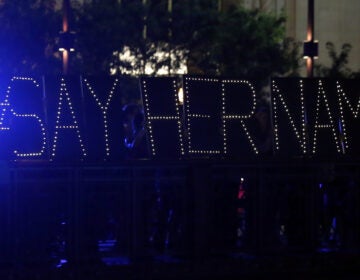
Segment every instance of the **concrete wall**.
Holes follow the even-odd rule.
[[[327,66],[331,64],[326,48],[326,43],[330,41],[334,43],[337,50],[340,51],[343,44],[348,43],[352,45],[352,49],[350,53],[348,66],[354,71],[360,71],[360,32],[359,28],[360,24],[360,0],[315,0],[315,37],[319,42],[319,58],[316,62],[316,64],[320,63]],[[307,7],[308,1],[304,0],[223,0],[224,2],[228,1],[235,2],[249,9],[255,8],[259,8],[265,11],[279,14],[284,11],[288,19],[286,25],[286,30],[287,36],[292,37],[297,41],[303,42],[306,38],[307,16]],[[305,65],[301,72],[302,76],[306,74]]]
[[[325,46],[328,41],[333,42],[337,50],[340,51],[343,44],[348,43],[352,44],[352,49],[350,53],[348,66],[354,71],[360,71],[360,33],[359,29],[360,23],[360,18],[358,14],[360,13],[360,1],[356,0],[345,0],[341,1],[335,0],[315,0],[315,37],[319,42],[319,59],[315,62],[330,66],[331,63]],[[299,0],[285,0],[285,10],[288,17],[287,28],[287,35],[292,37],[299,41],[303,41],[306,37],[307,15],[307,1]]]

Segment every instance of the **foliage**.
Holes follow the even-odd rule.
[[[98,72],[109,73],[110,68],[115,69],[117,73],[129,73],[144,74],[146,64],[150,64],[155,73],[164,66],[169,69],[178,67],[186,57],[185,45],[190,39],[198,22],[193,21],[194,16],[200,9],[192,9],[192,0],[175,1],[171,14],[169,13],[166,0],[156,1],[147,1],[145,5],[140,0],[126,1],[108,1],[105,6],[101,1],[88,0],[77,11],[77,40],[80,53],[81,71],[94,74]],[[131,55],[131,62],[126,59],[119,59],[126,51]],[[205,7],[204,3],[209,1],[203,1],[202,7]],[[209,10],[208,6],[206,10],[201,12],[204,13]],[[164,56],[158,56],[160,52]]]
[[[89,1],[79,10],[78,25],[78,37],[79,49],[82,60],[82,72],[95,73],[99,71],[109,73],[110,66],[117,73],[145,74],[145,65],[149,64],[153,69],[153,73],[157,73],[159,69],[167,69],[167,74],[173,74],[173,69],[178,69],[185,60],[189,74],[237,76],[264,79],[272,75],[283,75],[291,73],[298,68],[298,46],[292,41],[284,38],[284,17],[278,17],[258,11],[253,11],[232,7],[226,11],[220,13],[217,8],[217,1],[202,0],[194,1],[190,0],[174,1],[171,13],[167,8],[167,0],[159,1],[148,1],[145,6],[139,1],[113,1],[104,5],[99,1]],[[131,56],[131,61],[123,57],[126,52]]]
[[[84,72],[88,74],[109,74],[109,67],[112,62],[113,52],[122,49],[124,45],[135,46],[139,46],[142,30],[142,6],[140,1],[133,1],[126,5],[126,9],[124,9],[125,4],[121,5],[116,1],[107,1],[106,5],[101,1],[87,1],[81,6],[77,7],[74,11],[76,21],[74,26],[76,31],[78,56],[76,61],[78,66],[77,68],[79,72]]]
[[[240,8],[232,9],[218,15],[218,21],[211,26],[207,25],[201,32],[197,41],[194,42],[189,51],[196,54],[191,57],[193,64],[197,66],[199,71],[205,74],[218,74],[228,76],[232,76],[264,79],[272,75],[283,75],[289,71],[298,69],[298,46],[290,39],[284,39],[284,27],[285,17],[275,17],[275,16],[255,10],[247,10]]]
[[[61,69],[61,62],[56,50],[56,41],[61,25],[61,19],[59,14],[55,10],[55,0],[11,0],[3,1],[0,5],[0,19],[2,26],[0,30],[0,74],[6,73],[15,74],[26,73],[43,74],[58,73]]]
[[[162,70],[171,75],[186,61],[189,74],[220,75],[264,79],[272,75],[288,75],[298,68],[298,46],[290,40],[284,39],[284,17],[278,17],[258,11],[251,11],[231,6],[225,12],[217,10],[218,0],[174,0],[172,9],[168,10],[168,0],[147,1],[145,6],[142,0],[95,0],[83,1],[72,1],[72,9],[70,29],[76,32],[75,53],[70,56],[70,74],[83,73],[95,75],[106,74],[125,74],[132,73],[138,75],[145,74],[145,67],[149,64],[155,74]],[[5,0],[0,6],[0,17],[3,27],[0,32],[0,39],[3,43],[0,47],[0,72],[23,73],[28,72],[46,74],[61,74],[61,57],[57,49],[57,45],[61,23],[62,10],[55,10],[56,0]],[[131,61],[121,56],[126,52],[132,56]]]
[[[331,66],[329,67],[320,64],[315,66],[315,72],[316,76],[320,77],[341,78],[360,78],[360,71],[354,72],[349,68],[347,67],[349,54],[352,48],[351,44],[346,43],[342,45],[341,52],[338,54],[333,43],[331,42],[327,42],[326,47],[329,56],[331,60]]]

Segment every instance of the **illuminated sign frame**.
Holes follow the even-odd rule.
[[[95,146],[102,160],[113,158],[122,159],[121,149],[116,149],[118,145],[122,145],[122,140],[114,137],[114,127],[121,129],[121,119],[114,119],[114,112],[121,111],[123,104],[119,101],[123,93],[120,88],[121,79],[117,77],[108,77],[110,87],[104,87],[88,77],[73,79],[62,77],[55,78],[56,83],[48,83],[47,77],[39,78],[15,76],[7,79],[2,77],[2,92],[0,96],[0,140],[4,149],[1,154],[2,159],[19,160],[31,160],[36,159],[54,161],[65,158],[59,153],[58,146],[69,147],[78,152],[67,155],[64,160],[90,161]],[[243,79],[231,79],[185,76],[181,81],[175,77],[139,77],[140,93],[143,103],[149,148],[149,159],[190,159],[194,158],[215,159],[231,159],[261,158],[263,153],[258,144],[261,137],[256,133],[257,117],[262,90],[258,81]],[[358,157],[358,149],[356,145],[360,112],[360,81],[356,80],[273,78],[270,83],[271,92],[268,110],[271,123],[272,147],[271,153],[274,157],[284,155],[292,157],[340,156],[344,155]],[[33,98],[30,94],[36,94],[36,100],[43,102],[41,110],[29,107],[27,113],[12,101],[20,89],[24,91],[25,98]],[[91,103],[97,112],[97,125],[103,131],[92,131],[94,125],[87,122],[87,116],[94,113],[83,109]],[[18,122],[32,130],[32,135],[21,135],[16,127]],[[90,144],[95,133],[102,133],[103,146]],[[243,150],[234,151],[228,143],[235,137],[243,142],[238,144]],[[31,148],[25,148],[19,144],[12,144],[12,137],[21,137]],[[183,87],[184,105],[180,104],[177,93]],[[204,124],[205,130],[195,131]],[[232,127],[231,134],[228,126]]]

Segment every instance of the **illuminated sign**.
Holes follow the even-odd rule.
[[[183,130],[178,132],[178,137],[186,146],[184,158],[208,158],[239,159],[260,158],[265,155],[293,157],[305,156],[312,157],[331,157],[345,155],[357,156],[359,149],[355,143],[359,139],[358,126],[359,122],[360,98],[359,94],[360,90],[359,80],[301,79],[278,78],[271,81],[270,101],[266,102],[267,95],[261,87],[259,82],[245,79],[228,79],[184,76],[182,85],[184,89],[184,104],[182,121]],[[169,119],[178,119],[173,115],[167,115],[168,108],[175,106],[169,98],[166,103],[156,109],[159,116],[163,116],[163,124],[170,125]],[[160,98],[159,92],[164,95],[164,90],[157,86],[142,92],[146,102],[154,102]],[[168,130],[165,126],[160,126],[157,130],[160,137],[151,137],[151,142],[153,146],[165,141]],[[158,78],[147,78],[142,80],[143,88],[151,80]],[[166,153],[161,156],[152,153],[152,157],[162,157],[166,158]],[[152,121],[151,112],[146,111]],[[351,125],[351,133],[346,129]],[[175,145],[173,140],[169,140],[170,144]],[[179,89],[174,89],[172,95]],[[154,130],[149,125],[149,130]]]
[[[41,81],[30,77],[19,77],[15,76],[10,78],[2,79],[8,81],[1,85],[2,94],[0,97],[0,123],[1,143],[0,156],[4,158],[21,158],[34,157],[41,158],[45,157],[46,150],[48,145],[48,140],[46,128],[45,115],[43,109],[43,91],[40,85]]]
[[[272,103],[274,139],[275,154],[286,155],[308,155],[314,157],[331,157],[341,155],[350,155],[354,156],[359,155],[359,149],[357,144],[359,139],[359,121],[358,114],[360,106],[360,87],[359,80],[311,79],[272,79]],[[351,132],[346,131],[350,127]]]
[[[339,106],[338,119],[338,125],[341,148],[344,153],[348,154],[359,155],[360,153],[359,143],[360,143],[359,123],[360,111],[360,100],[359,96],[360,90],[358,83],[350,84],[352,83],[347,83],[336,81],[336,91],[337,101]]]
[[[185,154],[183,141],[182,123],[180,113],[180,106],[178,100],[178,93],[176,80],[173,78],[164,78],[145,78],[141,79],[141,88],[143,99],[144,110],[146,118],[146,122],[151,156],[156,157],[162,157],[175,158],[183,156]]]
[[[180,79],[175,77],[142,77],[138,80],[137,97],[143,104],[148,158],[169,159],[190,159],[194,158],[217,159],[256,159],[264,156],[281,157],[333,157],[344,156],[359,157],[360,80],[352,80],[276,78],[271,80],[269,87],[265,87],[255,80],[184,76]],[[16,76],[0,78],[0,160],[30,160],[94,162],[125,159],[126,148],[124,144],[123,117],[122,109],[128,94],[127,80],[122,77],[31,77]],[[178,96],[179,88],[183,89],[184,103],[179,103]]]

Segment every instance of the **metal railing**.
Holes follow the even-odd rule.
[[[308,162],[301,160],[292,162],[266,161],[246,164],[233,162],[195,161],[162,162],[144,161],[115,164],[64,166],[59,165],[21,164],[8,166],[9,180],[0,187],[1,227],[0,235],[2,247],[0,261],[16,264],[23,263],[45,263],[53,267],[65,262],[86,262],[102,260],[110,264],[122,264],[160,257],[165,255],[180,259],[236,254],[240,253],[263,254],[278,252],[299,251],[310,253],[321,250],[352,251],[358,252],[360,248],[360,211],[359,164],[355,162]]]

